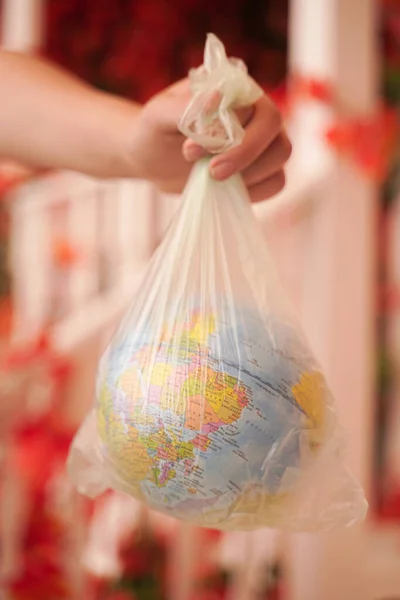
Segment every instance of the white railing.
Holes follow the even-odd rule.
[[[152,187],[144,182],[119,181],[101,182],[69,173],[57,173],[37,179],[18,188],[10,199],[12,229],[11,264],[13,276],[13,300],[16,318],[14,335],[18,338],[36,335],[47,323],[50,315],[54,315],[56,343],[64,350],[69,350],[118,314],[132,297],[136,285],[145,265],[153,250],[156,239],[156,224],[154,218],[156,196]],[[64,270],[54,264],[54,244],[60,239],[78,253],[76,262]]]

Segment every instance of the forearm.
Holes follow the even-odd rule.
[[[139,105],[99,92],[70,75],[46,62],[32,57],[4,52],[0,52],[0,156],[22,162],[34,167],[70,169],[101,177],[120,177],[136,175],[130,147],[136,117],[140,109]]]

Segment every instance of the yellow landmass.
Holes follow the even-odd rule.
[[[169,481],[176,477],[176,472],[174,469],[170,469],[164,479],[160,481],[161,470],[157,467],[152,468],[152,476],[153,483],[154,483],[160,488],[165,486],[168,482]]]
[[[130,483],[139,482],[148,477],[151,466],[151,459],[148,454],[146,446],[142,442],[138,431],[134,426],[129,426],[127,433],[123,423],[114,422],[108,437],[108,449],[111,457],[120,471],[121,471]]]
[[[150,384],[158,386],[163,386],[166,382],[170,376],[173,368],[172,366],[164,362],[156,362],[153,367],[151,373],[150,380]]]
[[[174,412],[178,415],[181,415],[185,413],[186,403],[184,395],[177,393],[171,385],[166,385],[161,391],[160,407],[162,411],[170,410]]]
[[[181,441],[171,432],[167,433],[164,429],[160,429],[159,431],[153,432],[149,435],[141,435],[140,439],[144,446],[149,450],[158,452],[158,457],[173,462],[179,460],[194,458],[194,447],[192,442]]]
[[[187,406],[185,416],[186,416],[185,423],[185,427],[194,431],[199,431],[202,426],[212,422],[217,423],[221,420],[220,418],[202,395],[198,395],[194,396],[190,396],[187,400]]]
[[[296,401],[307,415],[310,421],[310,425],[314,428],[320,428],[323,426],[325,418],[325,381],[323,375],[319,372],[303,373],[298,383],[292,387],[292,392]]]
[[[184,400],[186,408],[187,423],[192,422],[194,427],[194,421],[201,419],[203,423],[213,421],[217,422],[221,421],[227,424],[232,423],[239,419],[242,413],[244,407],[243,400],[245,396],[244,388],[240,387],[237,389],[237,379],[230,376],[218,373],[209,368],[205,369],[199,369],[191,373],[181,388],[180,398]]]
[[[146,408],[144,408],[144,413],[142,410],[140,406],[136,407],[132,414],[132,419],[136,426],[141,426],[145,428],[152,427],[154,424],[154,417],[146,412]]]
[[[99,394],[98,401],[101,407],[105,407],[104,408],[109,410],[112,405],[112,395],[106,384],[102,384],[104,385],[102,386]]]
[[[112,410],[112,396],[106,385],[104,384],[101,389],[98,400],[99,405],[97,412],[97,427],[100,438],[104,443],[107,438],[107,423],[111,414]]]
[[[160,458],[174,462],[178,459],[178,450],[179,444],[174,436],[170,436],[168,437],[164,429],[160,429],[160,430],[150,434],[141,436],[141,440],[145,447],[150,450],[156,451]]]
[[[243,411],[243,407],[239,402],[238,394],[233,387],[238,383],[235,378],[228,376],[222,376],[212,371],[211,377],[207,381],[205,392],[205,397],[212,409],[218,416],[220,420],[226,423],[231,423],[239,419]]]
[[[325,433],[324,427],[325,423],[325,380],[320,372],[314,372],[312,373],[306,373],[301,376],[299,383],[292,387],[292,392],[297,402],[307,415],[307,421],[306,426],[309,430],[308,434],[309,446],[312,452],[317,452],[323,442]]]
[[[174,469],[170,469],[167,473],[166,477],[161,482],[160,479],[161,471],[159,467],[157,466],[153,467],[151,471],[153,484],[154,482],[157,487],[163,487],[172,479],[176,476],[176,472]]]
[[[137,367],[130,367],[122,373],[118,380],[117,384],[128,397],[134,401],[140,398],[142,394],[142,388],[141,384],[137,370]]]
[[[258,515],[267,518],[268,512],[274,510],[272,509],[280,508],[287,498],[287,495],[281,493],[273,494],[269,494],[262,492],[256,492],[249,490],[247,490],[240,494],[236,501],[231,505],[232,513],[236,513],[252,515]]]
[[[103,409],[99,409],[97,412],[97,427],[100,438],[103,442],[105,442],[107,437],[107,422]]]
[[[178,460],[190,459],[194,458],[194,447],[192,443],[183,441],[179,443],[178,452]]]
[[[176,471],[175,469],[171,469],[168,475],[168,480],[170,480],[176,477]]]
[[[215,320],[212,315],[205,319],[201,319],[201,317],[197,317],[192,327],[189,331],[189,338],[197,342],[198,344],[203,345],[207,344],[209,335],[215,331]]]
[[[161,341],[170,344],[168,352],[182,358],[189,353],[193,353],[197,350],[198,344],[203,346],[207,344],[209,335],[215,331],[215,319],[212,315],[205,317],[198,315],[194,315],[191,323],[179,329],[173,325],[166,325],[163,329],[161,336]]]

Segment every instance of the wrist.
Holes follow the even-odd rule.
[[[125,99],[103,93],[99,93],[99,98],[101,102],[103,109],[98,111],[99,126],[98,131],[102,137],[98,140],[99,146],[99,150],[103,149],[106,155],[103,177],[140,178],[140,174],[137,162],[134,155],[134,145],[133,141],[137,120],[141,111],[141,105]]]

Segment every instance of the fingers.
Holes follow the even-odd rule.
[[[188,162],[194,162],[207,155],[207,153],[205,149],[192,140],[188,139],[183,143],[183,155]],[[254,107],[245,107],[237,110],[236,113],[242,126],[246,127],[252,118],[254,113]],[[212,113],[217,109],[221,98],[220,93],[214,92],[209,98],[205,107],[205,110]]]
[[[218,180],[223,180],[240,171],[248,188],[252,202],[257,202],[267,199],[281,191],[285,184],[284,166],[291,154],[291,144],[286,134],[282,129],[282,121],[279,111],[268,97],[264,96],[251,108],[242,109],[237,113],[240,121],[245,128],[244,139],[240,145],[212,158],[210,162],[210,171],[213,177]],[[186,140],[183,146],[183,155],[187,161],[193,162],[206,155],[205,150],[191,140]]]
[[[283,165],[287,162],[291,154],[291,144],[285,132],[279,134],[267,149],[248,167],[241,173],[245,182],[249,187],[261,183],[282,169]]]
[[[188,139],[184,143],[182,149],[184,158],[189,162],[194,162],[207,155],[206,150],[192,140]]]
[[[281,170],[276,173],[262,182],[248,188],[249,194],[252,202],[258,202],[266,200],[279,193],[284,188],[285,184],[285,175],[283,170]]]
[[[280,113],[273,103],[267,96],[263,96],[254,104],[254,113],[245,130],[245,135],[241,144],[213,158],[210,164],[210,170],[212,175],[219,180],[223,180],[237,172],[242,172],[259,158],[281,131],[282,123]]]
[[[284,185],[285,181],[283,167],[290,157],[292,149],[291,144],[285,132],[281,132],[258,158],[255,162],[245,169],[242,173],[243,178],[249,190],[250,195],[253,201],[258,201],[266,199],[279,192]],[[206,154],[203,149],[192,141],[187,140],[184,145],[184,157],[191,162],[199,159]]]
[[[253,117],[254,115],[254,106],[249,106],[251,107],[244,107],[237,110],[236,109],[236,114],[239,119],[240,122],[243,127],[247,127],[247,126]]]

